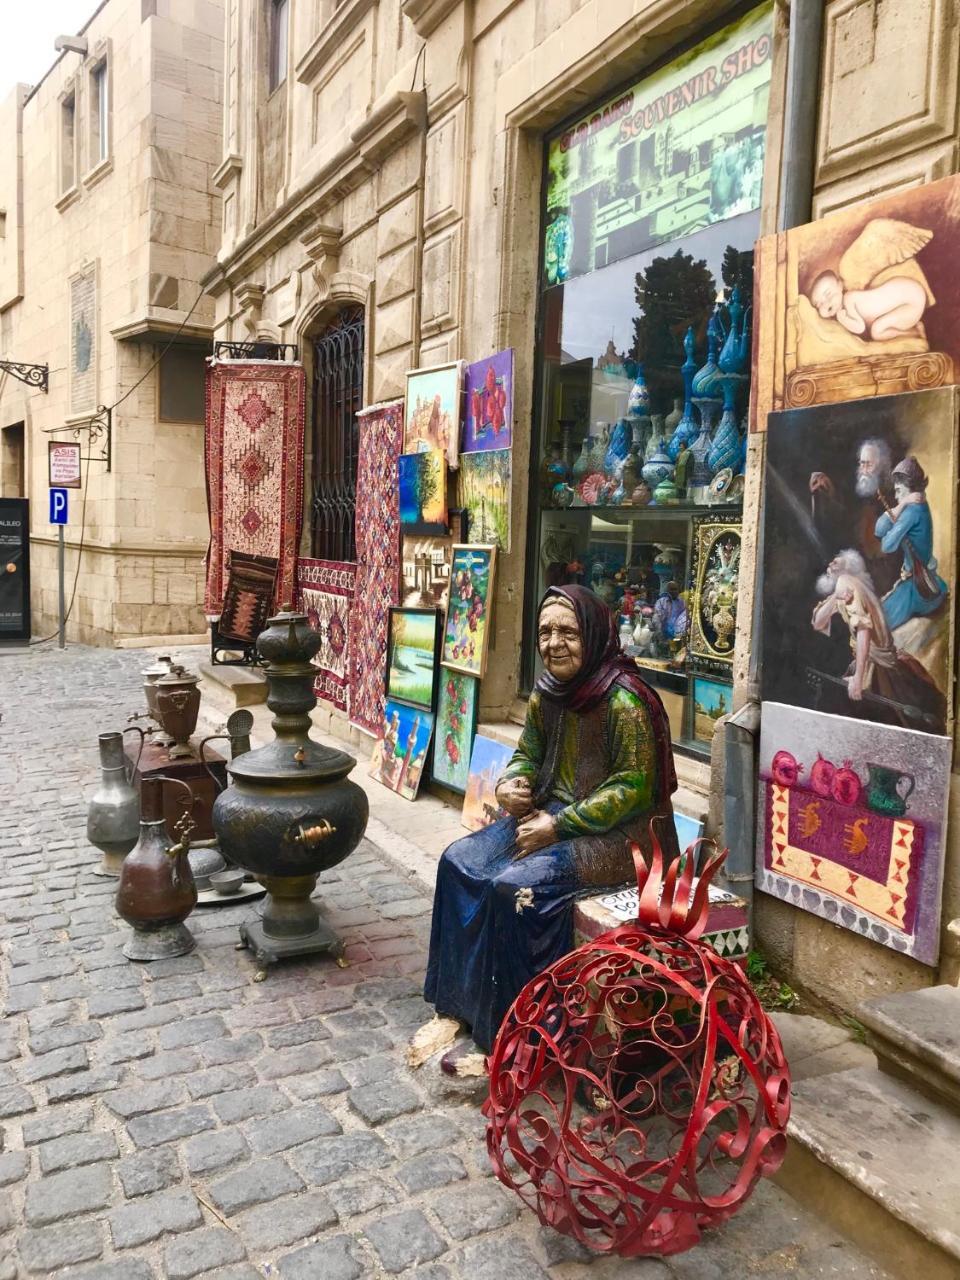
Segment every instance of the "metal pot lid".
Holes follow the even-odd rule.
[[[162,656],[157,659],[153,665],[149,666],[141,671],[141,675],[154,680],[169,673],[173,665],[172,658],[166,656]]]
[[[304,736],[298,739],[278,739],[262,747],[244,754],[228,763],[227,770],[233,780],[249,780],[256,783],[279,781],[295,783],[313,782],[320,783],[334,782],[346,777],[357,763],[355,758],[343,751],[321,745]]]
[[[156,683],[162,686],[173,686],[187,684],[195,684],[199,683],[199,675],[191,673],[181,666],[175,666],[160,679]]]

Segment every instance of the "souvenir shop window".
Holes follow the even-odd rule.
[[[772,6],[765,3],[547,140],[538,392],[533,484],[537,552],[532,601],[548,586],[580,581],[597,591],[615,612],[624,646],[666,703],[675,745],[706,756],[716,723],[732,707],[732,673],[750,377],[753,247],[759,234],[767,95],[770,77]],[[528,645],[527,681],[536,678],[538,656]]]

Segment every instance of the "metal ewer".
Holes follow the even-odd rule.
[[[103,855],[101,865],[94,869],[96,874],[115,877],[119,876],[124,857],[136,846],[140,832],[140,801],[132,780],[136,765],[131,770],[125,757],[122,731],[99,734],[101,780],[88,805],[87,820],[87,839]],[[133,730],[140,734],[142,754],[144,738],[143,731],[133,725]]]
[[[310,662],[322,642],[303,614],[285,610],[267,621],[269,626],[257,639],[257,650],[265,661],[275,741],[234,759],[227,768],[232,782],[215,800],[212,819],[224,856],[257,877],[268,889],[261,922],[240,925],[241,944],[253,950],[260,965],[257,981],[266,976],[265,966],[285,957],[330,952],[343,964],[343,943],[322,920],[312,896],[318,874],[342,862],[356,847],[365,832],[369,807],[365,792],[348,778],[357,761],[345,752],[321,746],[310,738],[310,712],[316,704],[313,688],[315,669]]]

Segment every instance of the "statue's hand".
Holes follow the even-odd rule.
[[[530,780],[523,777],[501,781],[496,788],[496,796],[499,803],[508,815],[520,819],[527,817],[533,810],[532,791]]]
[[[516,855],[517,860],[557,842],[557,836],[554,818],[548,813],[537,811],[532,814],[518,827],[516,842],[518,851]]]

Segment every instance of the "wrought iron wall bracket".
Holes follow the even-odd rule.
[[[6,372],[27,385],[41,390],[46,394],[49,389],[49,366],[45,364],[34,364],[4,360],[0,360],[0,370]]]
[[[299,350],[295,344],[283,344],[256,340],[254,341],[218,341],[214,343],[214,357],[218,359],[239,359],[290,362],[296,362]]]
[[[112,467],[112,407],[100,406],[92,416],[86,421],[45,430],[43,434],[58,435],[63,434],[79,441],[85,433],[88,452],[82,459],[88,462],[101,462],[105,464],[106,472],[110,474]]]

